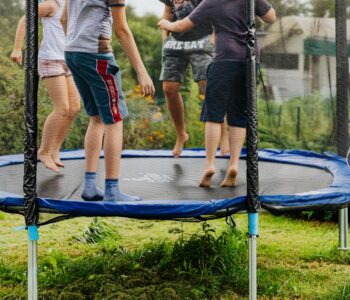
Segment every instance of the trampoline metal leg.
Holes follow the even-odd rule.
[[[256,300],[257,298],[257,236],[250,236],[249,239],[249,300]]]
[[[38,298],[38,294],[37,273],[37,242],[39,238],[38,232],[38,228],[35,226],[28,226],[28,299],[31,300],[37,300]]]
[[[248,231],[249,239],[249,300],[256,300],[257,298],[257,248],[258,226],[258,213],[250,213],[248,214],[249,224],[249,233]]]
[[[38,294],[37,289],[38,291],[37,284],[37,241],[33,241],[29,240],[28,243],[28,299],[31,300],[37,300],[38,298]]]
[[[339,211],[339,250],[344,251],[348,251],[349,249],[349,243],[348,238],[349,234],[348,217],[348,208],[344,208]]]

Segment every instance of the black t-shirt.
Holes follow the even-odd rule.
[[[201,0],[159,0],[172,9],[173,17],[173,21],[181,20],[185,18],[190,15],[193,10],[203,1]],[[213,32],[212,23],[204,22],[196,25],[192,30],[182,33],[172,33],[174,38],[180,41],[188,41],[201,39],[203,37],[209,35]]]

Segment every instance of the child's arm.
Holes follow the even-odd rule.
[[[193,22],[189,19],[191,18],[186,17],[185,19],[174,22],[170,22],[170,21],[164,19],[159,22],[158,25],[160,28],[160,29],[173,32],[184,32],[192,29],[194,26]]]
[[[155,92],[155,89],[152,81],[143,63],[138,50],[133,36],[127,23],[125,7],[121,6],[116,6],[111,8],[113,18],[115,33],[118,40],[122,48],[128,57],[135,71],[136,71],[139,83],[142,89],[142,93],[146,96],[153,96]]]
[[[260,17],[260,19],[261,19],[266,23],[270,23],[270,24],[275,22],[277,17],[276,18],[276,13],[275,9],[271,8],[266,14]]]
[[[67,31],[68,17],[68,9],[67,11],[68,0],[65,0],[64,7],[60,20],[61,23],[64,31],[65,35],[67,35]]]
[[[211,33],[211,38],[210,39],[212,44],[215,45],[216,36],[215,33],[214,29],[212,35]]]
[[[18,23],[15,40],[14,47],[14,48],[11,54],[10,59],[14,62],[20,65],[22,64],[22,47],[25,34],[25,16],[23,16],[19,21]]]
[[[163,15],[163,19],[170,21],[173,19],[173,15],[171,7],[167,5],[165,5]],[[162,36],[163,42],[169,35],[169,31],[165,30],[162,30]]]
[[[10,57],[10,59],[20,65],[22,64],[22,50],[23,42],[25,35],[25,16],[23,16],[19,21],[18,23],[15,40],[14,47],[13,51]],[[40,18],[45,17],[49,17],[54,16],[58,8],[58,3],[54,0],[47,0],[39,5],[39,16]]]

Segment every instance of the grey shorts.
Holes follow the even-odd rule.
[[[201,39],[193,41],[179,41],[170,36],[163,42],[162,57],[162,69],[160,77],[160,81],[174,81],[181,82],[185,75],[189,64],[191,64],[194,80],[197,82],[202,80],[206,80],[207,70],[208,65],[211,63],[213,57],[214,49],[209,36],[207,36]]]

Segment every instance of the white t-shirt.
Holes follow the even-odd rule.
[[[121,7],[125,6],[125,0],[68,0],[68,22],[67,37],[65,51],[72,52],[97,53],[102,52],[111,52],[111,49],[104,49],[107,51],[101,51],[100,47],[99,40],[111,39],[112,35],[112,16],[110,7],[117,6]]]
[[[60,19],[62,15],[64,7],[64,0],[55,0],[59,7],[55,15],[51,17],[42,17],[43,31],[43,38],[39,52],[39,59],[52,60],[64,60],[64,56],[65,36],[62,25],[61,24]]]

